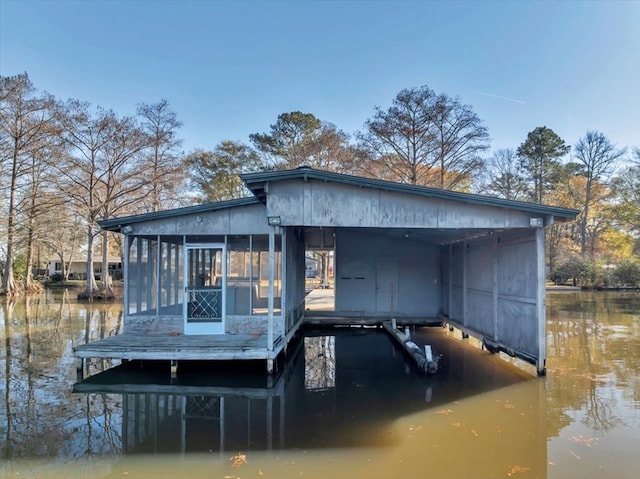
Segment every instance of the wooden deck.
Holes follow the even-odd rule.
[[[274,351],[267,351],[267,338],[264,334],[260,336],[246,335],[192,335],[164,336],[121,334],[86,344],[76,346],[72,349],[74,356],[81,359],[90,358],[104,358],[130,360],[231,360],[236,359],[249,360],[274,359],[284,347],[282,338],[274,342]]]
[[[231,334],[209,335],[147,335],[126,333],[73,347],[73,354],[78,360],[78,371],[83,376],[85,359],[157,360],[167,360],[172,362],[172,374],[177,370],[177,361],[267,360],[267,371],[273,372],[274,361],[285,348],[285,341],[283,337],[275,338],[272,352],[267,349],[267,335],[239,335]],[[390,322],[390,317],[365,317],[362,313],[334,311],[334,290],[315,290],[307,296],[307,310],[302,325],[315,327],[354,326],[382,326],[383,322]],[[416,318],[403,317],[395,319],[397,326],[422,326],[442,324],[442,318]],[[297,328],[287,334],[288,341]]]

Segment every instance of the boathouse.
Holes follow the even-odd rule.
[[[388,321],[420,324],[445,322],[481,339],[490,351],[504,351],[533,363],[541,375],[545,370],[545,266],[544,227],[576,219],[577,211],[573,210],[303,168],[240,175],[252,197],[107,220],[100,223],[103,229],[124,234],[124,334],[74,348],[77,358],[240,360],[245,359],[266,360],[268,371],[310,313],[305,308],[305,251],[334,251],[334,303],[316,321],[340,318],[343,322]]]

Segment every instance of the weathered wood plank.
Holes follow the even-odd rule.
[[[266,336],[236,335],[205,335],[173,336],[147,336],[128,334],[122,334],[86,344],[75,346],[73,352],[75,357],[82,358],[98,358],[164,360],[215,360],[252,359],[267,359],[277,355],[282,348],[283,340],[277,343],[278,350],[271,353],[267,350]]]

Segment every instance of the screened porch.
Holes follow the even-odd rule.
[[[275,332],[281,332],[281,299],[283,287],[282,235],[263,235],[182,235],[128,236],[125,251],[125,331],[185,334],[265,333],[270,315],[274,318]]]

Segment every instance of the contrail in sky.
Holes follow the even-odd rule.
[[[481,91],[478,92],[481,94],[487,96],[505,100],[521,104],[526,104],[526,102],[521,100],[508,97],[489,93]]]

